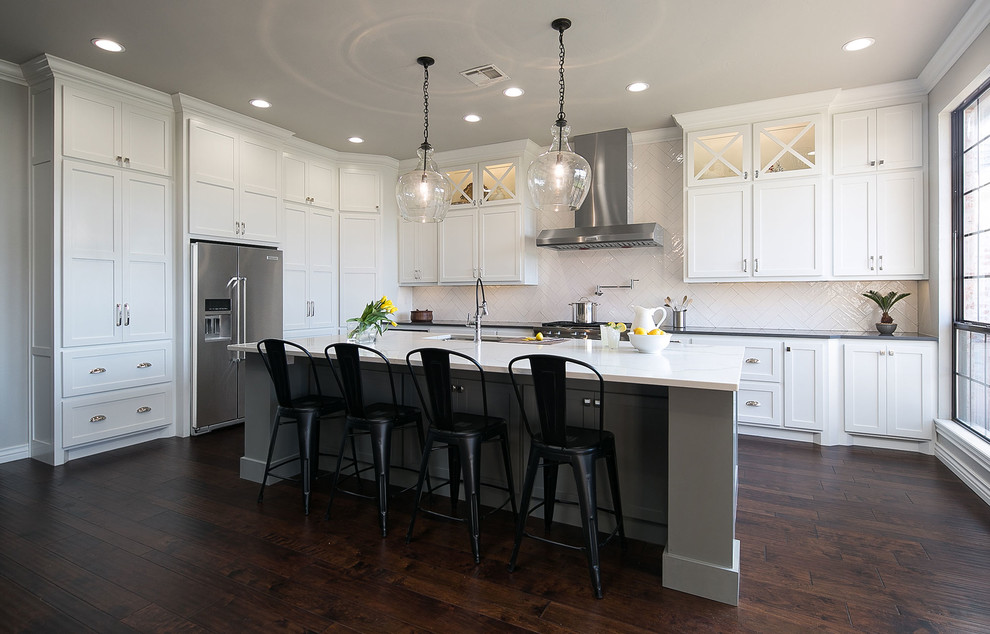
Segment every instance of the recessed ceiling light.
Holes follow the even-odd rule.
[[[359,144],[364,142],[364,139],[360,137],[354,136],[348,138],[348,141],[352,143]]]
[[[521,88],[515,87],[511,87],[504,90],[503,94],[508,97],[518,97],[524,94],[524,92]]]
[[[258,98],[249,101],[250,105],[255,107],[264,109],[269,108],[273,105],[266,100]]]
[[[842,47],[843,50],[849,52],[861,50],[872,46],[875,42],[874,38],[864,37],[852,40],[846,43]]]
[[[125,50],[124,46],[113,40],[102,38],[95,38],[91,40],[94,45],[106,51],[113,52],[122,52]]]
[[[649,84],[644,82],[636,82],[629,84],[625,89],[630,92],[641,92],[646,90],[649,88]]]
[[[481,121],[481,117],[479,115],[473,114],[469,114],[464,116],[464,120],[470,123],[473,123]]]

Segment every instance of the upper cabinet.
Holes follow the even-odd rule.
[[[834,175],[923,167],[922,119],[922,103],[910,103],[895,106],[836,114],[833,118],[833,139]]]
[[[399,285],[429,285],[436,284],[438,280],[438,224],[432,223],[406,222],[399,219],[398,235],[399,257]]]
[[[795,176],[807,176],[822,173],[817,157],[821,141],[821,115],[813,115],[693,132],[687,133],[687,181],[690,186],[745,182]]]
[[[381,175],[378,170],[371,168],[349,167],[342,167],[339,171],[340,182],[339,201],[339,207],[341,212],[360,212],[377,213],[381,210],[382,196]]]
[[[326,209],[336,209],[336,190],[335,183],[336,167],[331,163],[313,156],[297,153],[285,152],[282,159],[282,190],[284,200]]]
[[[279,241],[281,232],[281,217],[278,205],[280,149],[276,143],[259,139],[222,125],[191,119],[189,123],[188,140],[189,233],[200,236],[249,241],[275,243]]]
[[[171,171],[172,111],[164,109],[159,110],[115,98],[109,92],[97,93],[66,84],[63,90],[63,118],[64,122],[62,154],[67,157],[162,175],[169,175]]]
[[[520,170],[518,159],[500,159],[491,161],[446,167],[442,169],[454,185],[454,192],[451,205],[452,210],[468,206],[478,206],[488,204],[505,204],[517,202],[519,196],[517,192],[517,183]]]

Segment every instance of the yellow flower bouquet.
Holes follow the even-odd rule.
[[[398,311],[393,303],[384,294],[381,299],[368,303],[361,316],[347,319],[347,323],[354,322],[354,326],[348,333],[348,340],[360,343],[374,342],[378,335],[382,334],[391,326],[398,326],[391,316]]]

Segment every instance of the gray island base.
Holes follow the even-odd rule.
[[[419,406],[405,363],[406,352],[419,347],[446,347],[475,357],[486,371],[490,412],[509,419],[514,482],[521,484],[528,442],[507,375],[508,361],[523,354],[546,353],[584,360],[600,370],[606,381],[606,427],[616,434],[624,514],[629,537],[664,545],[662,586],[737,606],[739,593],[739,542],[734,538],[737,477],[736,391],[739,387],[743,347],[672,344],[656,354],[641,354],[623,340],[618,350],[605,349],[599,341],[577,340],[550,345],[523,343],[455,341],[427,333],[388,332],[375,346],[393,363],[400,400]],[[241,478],[261,482],[275,407],[270,381],[254,343],[230,346],[233,351],[246,352],[246,389],[245,450],[240,469]],[[319,363],[322,388],[329,393],[337,391],[322,352],[328,344],[345,340],[343,336],[293,339],[309,351]],[[480,406],[480,391],[471,374],[454,371],[457,407]],[[597,406],[580,370],[572,373],[568,409]],[[376,393],[371,398],[388,399],[385,373],[370,365],[368,390]],[[394,458],[408,465],[418,465],[418,448],[399,444],[394,450]],[[504,484],[499,460],[483,458],[484,479]],[[295,454],[295,433],[280,434],[275,457]],[[562,471],[558,495],[565,499],[573,493],[573,485]],[[559,520],[577,524],[577,515],[561,509]],[[334,438],[323,437],[322,446],[333,446]],[[524,387],[525,398],[532,398],[532,390]],[[437,461],[438,476],[446,466]],[[543,496],[538,486],[533,497]],[[600,499],[610,500],[605,489]]]

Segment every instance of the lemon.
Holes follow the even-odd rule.
[[[617,328],[620,332],[624,332],[628,329],[627,328],[624,322],[620,322],[617,324]]]
[[[642,327],[638,327],[633,330],[633,333],[638,335],[642,335],[646,334],[646,330]]]
[[[535,336],[535,340],[540,341],[544,340],[543,339],[543,337],[542,333],[537,333]]]
[[[651,335],[656,335],[663,334],[660,330],[655,328],[651,330],[646,334]]]

